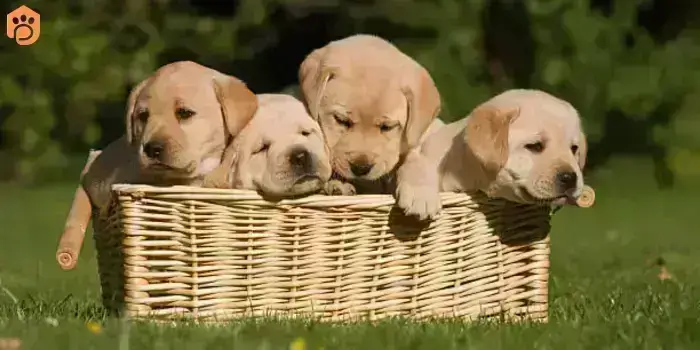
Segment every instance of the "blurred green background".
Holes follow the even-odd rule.
[[[16,180],[30,185],[60,180],[76,181],[88,148],[100,148],[123,133],[124,102],[130,88],[163,64],[177,60],[193,60],[245,80],[256,93],[296,90],[298,65],[312,49],[354,33],[374,33],[391,40],[430,70],[444,99],[443,121],[464,117],[476,104],[509,87],[540,88],[570,101],[580,110],[590,142],[590,170],[604,166],[615,156],[636,155],[653,160],[653,174],[659,187],[670,187],[678,177],[700,175],[700,56],[700,2],[695,0],[351,0],[248,0],[236,1],[194,0],[77,0],[69,2],[30,0],[0,2],[6,13],[23,3],[41,14],[41,38],[32,46],[20,46],[8,37],[0,41],[0,180]]]

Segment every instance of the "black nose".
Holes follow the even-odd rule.
[[[163,154],[164,148],[164,144],[160,142],[155,141],[151,141],[146,143],[143,147],[143,151],[146,156],[152,159],[160,159]]]
[[[373,166],[374,165],[365,161],[361,161],[363,162],[358,162],[350,163],[350,169],[353,174],[357,176],[363,176],[368,174],[371,170]]]
[[[299,169],[308,171],[311,165],[311,154],[305,149],[296,149],[290,153],[289,158],[291,165]]]
[[[568,172],[559,172],[557,175],[556,180],[561,189],[566,190],[571,189],[575,187],[577,182],[577,176],[575,172],[570,172],[566,171]]]

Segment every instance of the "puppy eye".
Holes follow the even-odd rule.
[[[147,110],[140,110],[142,111],[138,111],[136,114],[137,119],[141,122],[145,122],[148,120],[149,116],[149,111]]]
[[[575,154],[576,154],[579,148],[577,145],[572,145],[571,148],[572,153]]]
[[[379,127],[381,132],[388,132],[392,130],[398,126],[398,124],[381,124]]]
[[[306,130],[302,131],[301,130],[301,135],[305,137],[306,137],[310,136],[311,132]]]
[[[544,146],[542,142],[533,142],[535,143],[530,143],[525,145],[525,148],[534,153],[540,153],[544,150]]]
[[[270,143],[263,143],[259,149],[252,153],[254,154],[263,153],[261,152],[266,152],[270,147]]]
[[[333,114],[334,118],[337,123],[347,128],[348,128],[352,127],[353,123],[349,120],[338,115],[339,114]]]
[[[189,109],[185,108],[178,108],[176,111],[177,117],[182,120],[185,120],[190,118],[196,114],[195,112]]]

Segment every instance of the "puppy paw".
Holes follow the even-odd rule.
[[[442,205],[438,187],[427,186],[415,186],[405,183],[399,183],[396,192],[396,203],[398,207],[402,209],[407,216],[412,216],[416,217],[421,221],[430,219],[431,220],[435,219],[442,209]]]
[[[209,188],[224,189],[228,187],[229,186],[226,186],[225,182],[213,178],[205,177],[201,182],[201,183],[200,187],[205,188]]]
[[[200,186],[204,188],[212,188],[223,189],[232,188],[228,180],[229,175],[224,167],[218,167],[203,177]]]
[[[349,196],[356,194],[356,189],[352,184],[338,180],[334,179],[329,181],[328,181],[324,187],[324,192],[326,195]]]

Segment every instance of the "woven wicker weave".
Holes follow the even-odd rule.
[[[162,188],[138,185],[115,185],[115,206],[109,217],[93,221],[104,305],[114,311],[124,308],[133,317],[217,320],[262,315],[308,316],[323,320],[378,319],[389,316],[407,316],[412,318],[457,317],[468,319],[496,316],[547,320],[549,254],[549,208],[514,204],[500,200],[488,200],[483,196],[452,193],[442,194],[444,212],[426,228],[399,213],[390,195],[371,195],[344,197],[314,196],[272,203],[249,191],[174,187]]]

